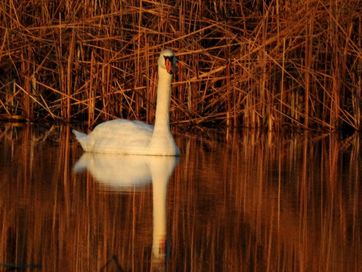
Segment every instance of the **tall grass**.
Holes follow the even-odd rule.
[[[194,1],[186,0],[164,1],[102,1],[94,0],[72,1],[21,1],[5,0],[0,2],[0,114],[3,119],[52,120],[68,122],[78,120],[86,121],[90,126],[102,120],[118,117],[143,120],[151,123],[154,118],[157,77],[156,59],[162,47],[172,48],[179,55],[181,68],[174,84],[174,93],[171,112],[171,118],[175,124],[222,124],[235,127],[257,127],[272,130],[292,127],[333,130],[339,128],[361,129],[362,49],[362,8],[358,0],[344,1],[319,0],[275,1]]]

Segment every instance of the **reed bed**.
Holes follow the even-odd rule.
[[[102,1],[94,0],[72,1],[24,1],[3,0],[0,5],[0,115],[2,119],[14,120],[75,122],[80,120],[91,126],[101,121],[118,117],[154,121],[157,75],[156,59],[162,48],[171,48],[178,54],[181,68],[174,83],[174,92],[171,115],[174,124],[264,128],[270,130],[292,128],[333,130],[340,128],[361,130],[362,48],[362,8],[359,1],[304,0],[292,1],[277,0],[267,1],[194,1],[186,0],[164,1]]]

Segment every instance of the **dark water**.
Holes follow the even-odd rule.
[[[359,271],[362,266],[362,164],[359,134],[342,139],[335,135],[281,135],[246,132],[239,134],[216,134],[206,131],[200,135],[183,133],[176,137],[182,153],[181,159],[107,156],[85,156],[77,163],[83,153],[67,127],[42,128],[0,124],[0,270],[21,269],[28,271],[327,271]],[[74,174],[74,167],[80,172]]]

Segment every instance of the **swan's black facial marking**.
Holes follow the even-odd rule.
[[[166,69],[169,74],[175,74],[177,71],[177,65],[178,61],[176,57],[176,56],[172,55],[174,56],[164,56],[165,64]]]
[[[174,56],[164,56],[164,59],[167,60],[171,61],[172,63]]]
[[[164,56],[165,60],[167,59],[173,63],[177,63],[178,61],[176,57],[177,56],[172,55],[174,56]]]

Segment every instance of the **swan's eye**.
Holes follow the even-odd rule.
[[[176,57],[174,56],[164,56],[165,62],[167,60],[174,64],[177,64],[178,61]]]
[[[174,56],[164,56],[165,64],[167,72],[171,74],[175,74],[177,71],[177,65],[178,61],[176,57]]]

